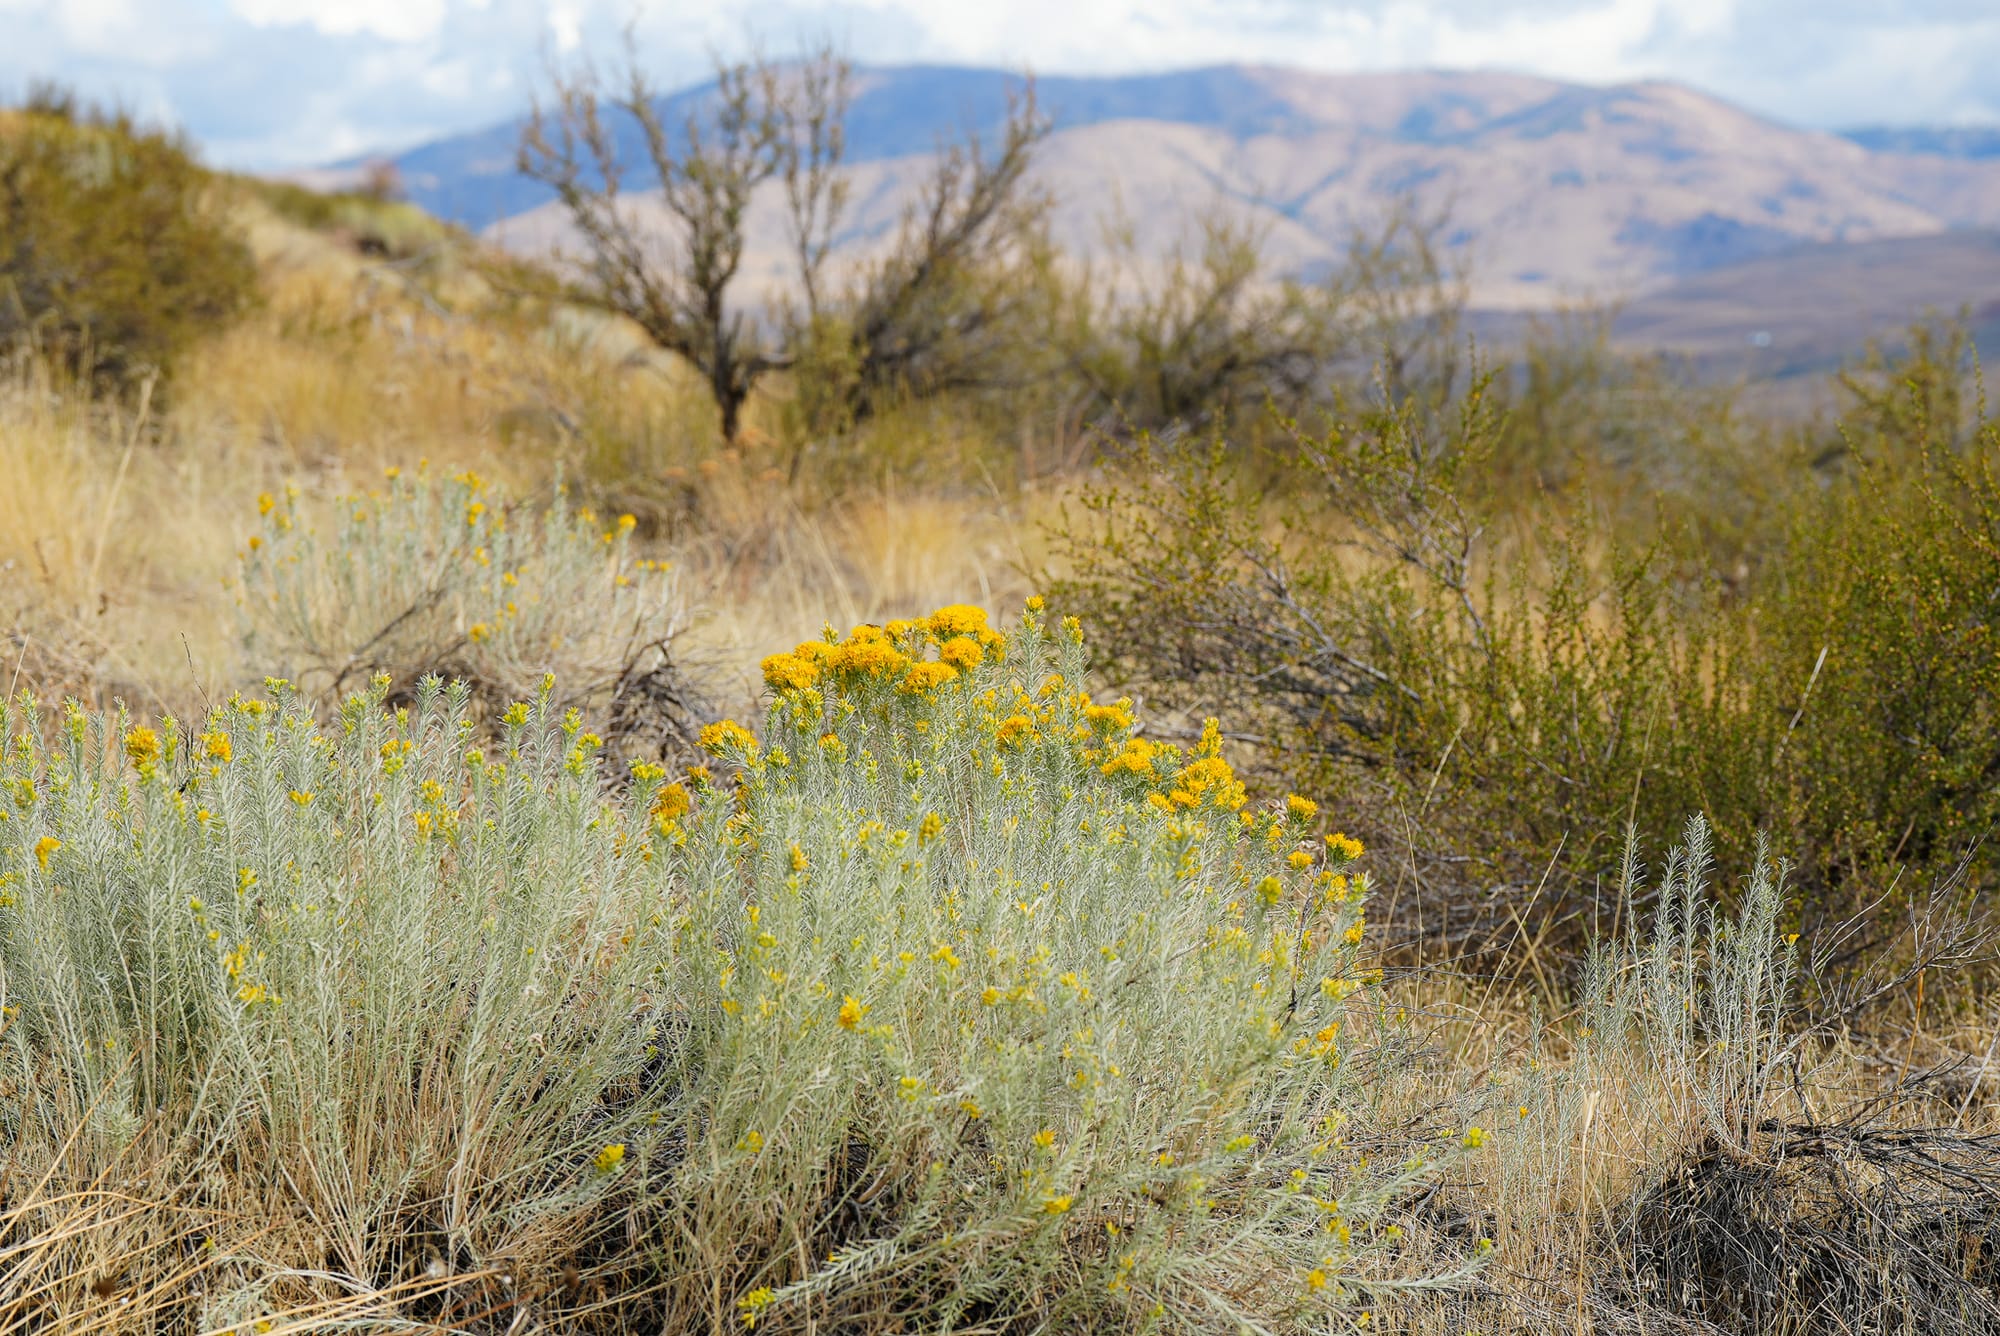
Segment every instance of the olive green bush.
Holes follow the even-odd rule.
[[[166,372],[191,341],[235,316],[255,296],[256,272],[250,250],[231,223],[225,193],[178,137],[139,126],[126,116],[82,112],[71,99],[45,94],[16,109],[0,109],[0,346],[28,340],[83,374],[114,383]]]
[[[1089,701],[1080,635],[1032,610],[1004,637],[974,608],[955,607],[768,660],[775,702],[760,737],[729,721],[703,730],[711,763],[678,777],[646,762],[608,783],[595,738],[545,683],[478,746],[466,688],[427,679],[409,707],[390,708],[383,678],[322,719],[287,683],[158,730],[72,708],[55,736],[37,736],[32,701],[0,716],[9,743],[0,764],[0,1124],[11,1150],[0,1216],[9,1248],[0,1316],[74,1331],[521,1330],[1315,1330],[1409,1289],[1462,1286],[1480,1250],[1430,1247],[1407,1205],[1461,1151],[1456,1142],[1346,1141],[1387,1033],[1361,953],[1367,880],[1306,799],[1251,812],[1214,730],[1189,752],[1139,738],[1129,706]]]
[[[1731,525],[1710,532],[1667,505],[1633,538],[1620,511],[1591,493],[1549,494],[1524,513],[1488,485],[1508,427],[1490,378],[1441,412],[1412,399],[1362,401],[1315,429],[1285,422],[1283,446],[1251,462],[1223,445],[1157,445],[1089,497],[1057,534],[1077,573],[1060,595],[1100,627],[1112,673],[1162,704],[1201,710],[1226,699],[1270,772],[1332,793],[1377,842],[1394,840],[1419,878],[1426,934],[1521,939],[1593,910],[1631,826],[1670,830],[1690,811],[1704,812],[1729,855],[1746,855],[1761,830],[1796,852],[1804,913],[1841,913],[1915,870],[1904,892],[1951,868],[2000,817],[2000,655],[1996,655],[2000,428],[1921,388],[1958,383],[1920,352],[1838,425],[1833,467],[1823,437],[1802,438],[1771,479],[1739,579],[1717,576],[1747,549]]]

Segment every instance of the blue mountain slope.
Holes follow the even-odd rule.
[[[859,69],[847,123],[849,161],[859,163],[925,152],[972,131],[990,142],[1004,124],[1009,96],[1022,88],[1021,76],[994,69],[941,66]],[[1302,129],[1302,118],[1281,98],[1240,67],[1217,67],[1193,71],[1122,77],[1044,77],[1036,80],[1037,99],[1058,130],[1134,117],[1220,128],[1236,136]],[[525,118],[431,143],[393,158],[411,200],[429,211],[476,228],[547,202],[552,192],[516,172],[516,152]],[[664,95],[656,104],[666,125],[677,128],[712,101],[713,83]],[[636,123],[622,116],[613,125],[622,160],[634,166],[627,188],[642,189],[653,183],[652,173],[635,170],[648,159]]]
[[[2000,127],[1863,127],[1842,132],[1843,137],[1871,151],[1934,156],[1970,160],[2000,159]]]

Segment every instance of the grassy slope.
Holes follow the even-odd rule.
[[[547,488],[561,475],[604,509],[637,513],[656,542],[671,536],[704,609],[686,648],[716,672],[715,693],[727,702],[755,690],[741,666],[817,630],[824,618],[846,625],[956,601],[1007,603],[1024,592],[1023,510],[1044,504],[1011,488],[963,486],[920,491],[845,476],[839,506],[819,504],[815,477],[786,487],[789,460],[764,436],[744,450],[719,449],[703,392],[624,324],[510,295],[471,244],[390,214],[402,259],[362,253],[352,242],[369,227],[350,210],[315,230],[248,196],[239,207],[263,274],[264,302],[242,323],[195,351],[168,401],[106,407],[61,384],[33,358],[10,367],[0,397],[0,570],[16,572],[0,610],[35,633],[31,647],[13,646],[24,672],[163,714],[258,677],[258,666],[241,661],[226,582],[254,521],[257,495],[297,483],[310,503],[368,487],[390,466],[475,469],[517,495]],[[919,450],[929,422],[889,422],[878,434],[888,449]],[[768,401],[754,406],[752,422],[776,413]]]

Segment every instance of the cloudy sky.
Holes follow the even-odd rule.
[[[1293,64],[1319,69],[1502,68],[1599,83],[1646,77],[1673,77],[1788,123],[1829,128],[1861,124],[2000,124],[2000,0],[831,0],[72,0],[0,0],[0,102],[19,95],[33,79],[54,79],[189,130],[219,164],[260,169],[312,164],[411,144],[504,119],[522,107],[546,61],[610,49],[625,22],[635,22],[644,59],[667,86],[700,78],[714,52],[738,54],[754,42],[780,55],[803,40],[829,36],[863,63],[934,61],[1008,65],[1055,73],[1126,72],[1235,61]]]

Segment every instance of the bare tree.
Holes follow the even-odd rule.
[[[890,394],[914,389],[931,392],[991,385],[1019,344],[1016,317],[1033,301],[1032,271],[1045,256],[1048,197],[1027,183],[1033,154],[1050,129],[1030,81],[1011,94],[997,149],[989,156],[976,133],[944,150],[890,252],[867,272],[851,304],[853,332],[858,352],[856,381],[857,413],[865,416]]]
[[[641,71],[628,34],[623,91],[607,94],[594,70],[556,76],[553,109],[536,101],[517,158],[521,172],[553,188],[587,249],[585,296],[636,321],[656,345],[685,358],[700,371],[715,397],[724,438],[735,440],[743,407],[758,377],[784,364],[757,326],[727,301],[743,257],[747,216],[756,188],[785,168],[785,118],[772,96],[773,78],[767,66],[720,65],[714,96],[688,113],[676,137],[659,112],[657,90]],[[623,195],[627,169],[619,149],[614,118],[621,115],[637,124],[672,231],[663,244]]]
[[[849,200],[844,164],[852,66],[827,47],[791,64],[757,61],[719,66],[714,93],[672,132],[662,119],[657,91],[641,72],[628,36],[621,90],[607,95],[594,71],[556,76],[553,106],[537,105],[519,147],[520,170],[553,188],[585,246],[584,298],[635,320],[655,344],[692,362],[712,389],[725,439],[737,438],[744,405],[761,376],[808,362],[839,364],[840,421],[852,423],[874,411],[892,390],[938,391],[990,382],[1001,361],[1002,330],[1020,301],[1009,267],[1034,250],[1047,203],[1024,185],[1032,150],[1048,131],[1029,86],[1011,99],[996,153],[986,154],[976,134],[944,149],[890,251],[835,293],[825,274]],[[758,188],[775,179],[782,187],[799,302],[760,319],[729,298],[743,260],[748,212]],[[663,240],[625,194],[627,175],[613,125],[622,116],[640,129],[670,229]]]
[[[845,120],[852,96],[851,65],[824,48],[819,55],[796,66],[788,88],[781,73],[767,65],[763,77],[766,101],[777,109],[781,124],[780,148],[789,237],[792,243],[808,322],[819,318],[822,310],[821,276],[849,198],[848,182],[841,171],[845,153]]]

